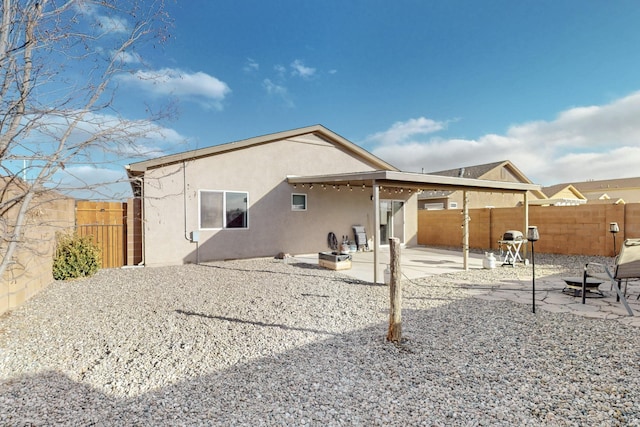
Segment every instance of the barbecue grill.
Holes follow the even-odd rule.
[[[517,230],[509,230],[504,233],[502,239],[504,241],[518,241],[523,240],[523,233]]]
[[[508,230],[503,234],[502,239],[497,242],[500,250],[500,255],[503,259],[503,265],[511,265],[515,267],[515,263],[518,261],[524,261],[520,255],[520,250],[523,243],[526,242],[521,231],[515,230]]]

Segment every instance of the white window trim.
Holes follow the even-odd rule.
[[[308,205],[308,197],[306,193],[292,193],[291,196],[291,211],[300,212],[307,211]],[[299,208],[295,206],[293,201],[294,197],[295,196],[304,196],[305,203],[304,204],[304,208]]]
[[[222,190],[202,189],[198,189],[198,229],[203,231],[212,230],[212,231],[219,230],[245,230],[249,229],[249,191],[229,190]],[[201,193],[208,192],[222,193],[223,195],[222,199],[223,203],[222,212],[222,218],[223,226],[215,228],[201,228]],[[226,193],[242,193],[246,194],[247,202],[247,226],[243,228],[227,228],[226,223]]]

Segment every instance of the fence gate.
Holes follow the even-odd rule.
[[[118,202],[104,202],[76,201],[76,231],[79,236],[92,236],[94,241],[101,248],[102,262],[101,268],[118,268],[125,265],[127,244],[126,243],[127,230],[126,226],[127,214],[127,204]]]

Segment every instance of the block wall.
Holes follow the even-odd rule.
[[[536,244],[536,252],[572,255],[614,256],[626,238],[640,238],[640,204],[613,205],[588,204],[579,206],[552,207],[546,206],[529,206],[529,224],[537,226],[541,238]],[[506,230],[520,230],[526,235],[524,228],[525,212],[523,206],[514,208],[470,209],[469,236],[470,247],[475,249],[494,250],[498,249],[498,241]],[[433,211],[421,210],[418,214],[418,241],[420,245],[452,247],[461,247],[463,216],[461,210],[449,210]],[[621,231],[615,237],[609,232],[610,222],[617,222]]]
[[[55,234],[60,231],[66,232],[73,229],[75,217],[75,200],[52,192],[43,194],[35,198],[27,214],[22,242],[11,263],[0,280],[0,314],[19,306],[53,282],[52,269],[55,246]],[[19,207],[15,206],[3,214],[2,222],[7,231],[11,232]],[[6,251],[6,243],[3,243],[0,249]],[[5,196],[9,197],[11,193],[6,191]]]

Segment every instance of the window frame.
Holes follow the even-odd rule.
[[[291,211],[298,212],[302,212],[307,211],[308,207],[308,195],[305,193],[292,193],[291,196]],[[294,197],[296,196],[300,196],[304,197],[304,207],[302,208],[298,208],[299,205],[294,204]]]
[[[249,229],[249,191],[229,190],[222,190],[200,189],[198,191],[198,229],[203,231],[210,230],[245,230]],[[202,193],[215,193],[222,194],[222,227],[202,227]],[[236,193],[244,194],[246,199],[245,213],[246,219],[246,226],[242,227],[228,227],[227,220],[227,194]]]

